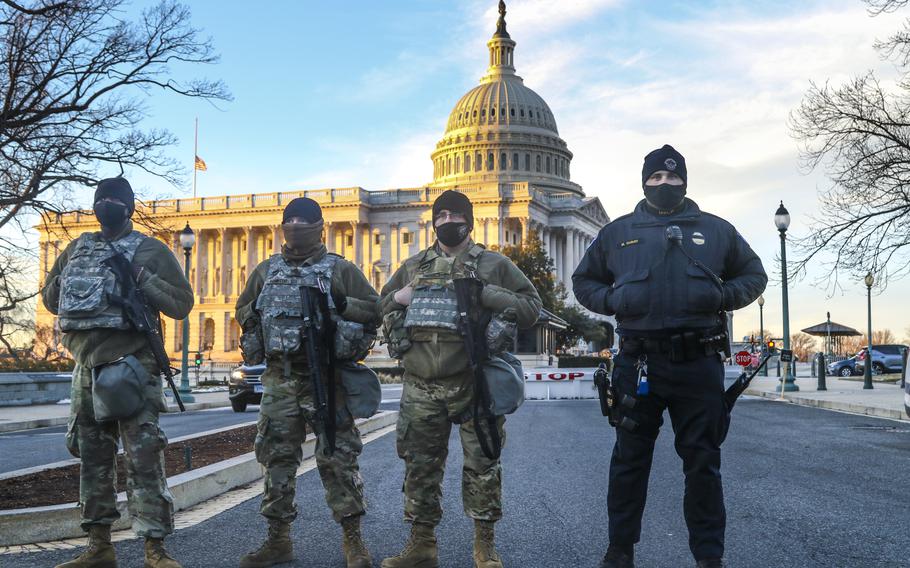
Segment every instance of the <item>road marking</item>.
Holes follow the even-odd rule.
[[[262,495],[262,478],[234,489],[190,508],[177,512],[174,516],[174,526],[176,531],[192,527],[245,502]],[[87,538],[68,539],[41,543],[0,547],[0,555],[29,553],[50,550],[69,550],[85,546]],[[394,424],[362,436],[363,444],[367,444],[395,431],[396,427]],[[140,538],[130,529],[113,532],[111,536],[112,542],[120,542]],[[297,471],[298,477],[316,468],[315,456],[303,461]]]

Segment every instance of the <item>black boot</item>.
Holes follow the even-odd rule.
[[[727,564],[723,558],[709,558],[697,561],[697,568],[726,568]]]
[[[634,553],[632,547],[622,547],[610,545],[600,565],[600,568],[634,568]]]

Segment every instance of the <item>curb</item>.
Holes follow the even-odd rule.
[[[5,433],[9,432],[56,426],[67,425],[69,420],[69,412],[64,416],[4,423],[0,423],[0,433]],[[226,407],[230,407],[230,400],[225,401],[192,403],[185,405],[187,411],[192,411]],[[179,412],[179,408],[175,405],[168,405],[168,413],[172,413]]]
[[[860,415],[904,421],[910,421],[904,412],[899,409],[893,409],[870,406],[856,403],[822,399],[816,399],[787,394],[785,400],[796,405],[845,412]],[[778,393],[751,389],[746,389],[744,394],[776,400],[780,398]]]
[[[251,483],[263,477],[262,469],[253,452],[242,455],[168,478],[168,485],[173,497],[175,512],[186,509],[237,487]],[[80,537],[84,535],[80,526],[81,512],[77,502],[59,505],[0,511],[0,547]],[[362,435],[393,425],[397,422],[398,411],[383,411],[368,419],[358,420],[356,424]],[[117,508],[122,518],[113,525],[112,530],[126,529],[132,525],[127,509],[126,494],[120,492],[117,496]],[[316,439],[311,434],[303,444],[303,460],[313,456]]]

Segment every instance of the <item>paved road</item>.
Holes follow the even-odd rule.
[[[0,434],[0,473],[51,463],[72,458],[64,444],[65,426],[58,426]],[[229,407],[182,413],[171,413],[160,415],[161,424],[168,437],[172,439],[193,433],[225,427],[245,422],[255,421],[259,406],[249,406],[245,413],[235,413]],[[401,395],[401,385],[383,385],[383,407],[387,409],[396,407]]]
[[[910,453],[910,427],[905,424],[759,400],[743,400],[738,404],[724,455],[728,513],[728,559],[734,568],[844,567],[883,568],[910,567],[910,540],[907,535],[910,488],[906,480]],[[606,475],[613,436],[594,401],[527,402],[507,423],[508,443],[504,452],[506,517],[498,526],[498,544],[507,566],[527,568],[597,566],[606,544]],[[658,442],[642,544],[637,548],[638,566],[646,568],[677,568],[690,565],[682,506],[681,462],[674,453],[668,424]],[[364,522],[366,539],[377,560],[398,551],[406,536],[400,491],[403,472],[392,433],[366,446],[361,462],[371,509]],[[237,557],[256,545],[266,526],[257,513],[258,497],[171,537],[169,547],[187,567],[236,566]],[[341,567],[340,536],[323,501],[323,492],[315,470],[298,479],[298,502],[301,512],[292,532],[298,557],[295,566]],[[441,566],[470,567],[471,525],[462,512],[459,497],[461,454],[457,449],[457,433],[453,433],[444,493],[445,516],[440,531]],[[74,553],[69,551],[0,557],[4,568],[52,565]],[[141,542],[134,540],[116,545],[122,566],[141,566]]]

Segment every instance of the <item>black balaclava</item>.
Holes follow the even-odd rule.
[[[474,226],[473,206],[468,198],[462,193],[452,190],[446,190],[436,199],[432,207],[433,223],[437,238],[444,246],[455,247],[463,243],[470,233]],[[448,221],[438,226],[434,225],[436,217],[441,210],[459,213],[465,216],[467,222],[458,222]]]
[[[302,197],[293,199],[285,208],[282,219],[282,228],[285,240],[285,252],[296,258],[309,258],[318,252],[322,247],[322,236],[324,224],[321,208],[317,202],[309,198]],[[294,217],[300,217],[305,223],[289,223],[288,220]]]
[[[674,210],[682,204],[686,194],[687,182],[687,173],[685,159],[679,152],[669,145],[664,146],[651,152],[645,156],[642,171],[642,185],[647,202],[654,208],[661,212]],[[683,180],[683,185],[662,184],[655,186],[646,185],[647,180],[654,172],[664,170],[675,173]]]
[[[103,228],[109,231],[115,231],[123,226],[131,216],[135,207],[135,199],[133,191],[128,181],[122,177],[102,179],[97,185],[94,196],[93,207],[96,217]],[[105,198],[115,198],[121,201],[124,205],[106,201],[100,201]]]

